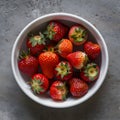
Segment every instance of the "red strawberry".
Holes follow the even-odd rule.
[[[88,57],[92,59],[96,59],[99,55],[101,50],[100,51],[100,46],[98,44],[90,42],[88,42],[84,44],[84,50],[88,56]]]
[[[74,68],[79,69],[80,69],[86,64],[88,60],[87,56],[84,52],[80,51],[76,51],[78,52],[69,53],[71,54],[67,55],[67,59],[71,64]]]
[[[73,78],[69,81],[70,83],[70,94],[71,92],[72,96],[77,97],[81,97],[87,93],[88,91],[88,85],[83,81],[77,78]]]
[[[27,55],[23,50],[21,57],[20,55],[21,60],[18,62],[18,66],[21,72],[24,72],[22,73],[29,75],[27,76],[31,76],[38,72],[38,64],[39,66],[38,60],[34,57],[30,55]]]
[[[87,31],[84,27],[79,25],[74,25],[76,26],[73,26],[70,28],[69,35],[68,35],[70,40],[71,40],[72,43],[76,45],[80,45],[84,43],[87,39],[88,36]]]
[[[87,63],[87,67],[86,65],[80,73],[80,78],[85,81],[88,82],[92,82],[96,80],[97,80],[97,79],[99,75],[99,70],[100,72],[98,65],[94,63],[89,63],[88,65]]]
[[[56,66],[59,62],[59,57],[57,56],[58,55],[50,51],[47,51],[42,53],[39,55],[39,63],[41,67],[43,73],[47,78],[52,79],[54,76],[54,70]]]
[[[38,94],[42,94],[46,92],[48,88],[49,84],[49,82],[47,78],[43,75],[39,73],[37,74],[35,74],[32,78],[31,85],[31,89],[32,89],[34,93]]]
[[[61,81],[58,81],[58,80],[54,82],[53,83],[50,88],[50,95],[53,100],[58,100],[59,101],[67,99],[66,98],[67,93],[67,89],[65,85],[66,84]]]
[[[56,66],[55,71],[55,75],[57,79],[62,80],[67,80],[71,78],[73,73],[73,71],[72,67],[69,62],[65,61],[62,61]]]
[[[56,21],[52,21],[52,23],[51,21],[47,27],[47,31],[45,31],[45,34],[47,35],[47,39],[48,38],[51,40],[53,40],[57,42],[63,38],[66,34],[68,31],[68,27],[67,27],[61,23]]]
[[[45,45],[45,39],[43,34],[41,32],[40,35],[36,35],[29,38],[26,43],[27,47],[29,48],[32,55],[37,55],[44,49]]]
[[[67,55],[73,51],[73,46],[70,40],[66,39],[62,39],[58,44],[57,46],[59,55],[63,57],[64,58],[66,58]]]

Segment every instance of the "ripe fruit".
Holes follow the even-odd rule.
[[[46,27],[46,30],[43,35],[42,33],[38,34],[40,32],[39,31],[30,37],[25,40],[27,49],[29,50],[31,54],[27,55],[23,52],[23,55],[21,56],[21,60],[18,61],[18,66],[21,72],[25,73],[27,75],[32,79],[30,83],[31,90],[37,95],[44,94],[50,94],[50,96],[53,100],[60,101],[65,100],[67,96],[68,91],[72,97],[81,97],[87,93],[90,85],[90,89],[92,87],[90,83],[91,83],[98,79],[100,71],[100,67],[96,63],[92,62],[91,61],[96,61],[97,63],[97,57],[99,57],[101,50],[99,45],[90,41],[86,41],[89,40],[90,35],[88,30],[83,26],[78,24],[76,24],[70,27],[63,24],[56,20],[52,20],[54,21],[50,21]],[[40,29],[44,29],[42,25]],[[24,48],[25,44],[21,47]],[[90,61],[89,60],[88,60],[90,57]],[[41,73],[37,72],[40,71]]]
[[[86,29],[82,26],[78,25],[74,25],[76,26],[73,26],[70,28],[69,35],[68,35],[70,40],[71,40],[72,43],[76,45],[80,45],[84,43],[87,39],[88,35]]]
[[[57,46],[58,52],[61,57],[66,58],[67,55],[73,51],[73,46],[70,40],[66,39],[62,39],[58,44]]]
[[[68,32],[68,28],[66,26],[59,22],[53,21],[52,22],[51,21],[47,27],[47,31],[45,31],[45,33],[48,39],[49,38],[51,40],[53,40],[57,42],[63,38],[66,34]]]
[[[54,82],[53,83],[50,88],[50,95],[52,99],[56,100],[61,101],[66,99],[67,91],[67,87],[66,89],[65,83],[61,82],[63,81],[58,81],[58,80]]]
[[[50,51],[48,51],[41,53],[39,56],[39,63],[43,73],[47,78],[52,79],[54,75],[54,70],[57,64],[59,63],[59,59],[58,55]]]
[[[40,35],[36,35],[29,38],[26,43],[27,47],[29,48],[32,55],[37,55],[44,49],[45,45],[45,39],[43,34],[41,32]]]
[[[84,50],[88,56],[88,57],[92,59],[96,59],[99,55],[101,50],[100,51],[100,46],[98,44],[90,42],[88,42],[84,44]]]
[[[38,60],[34,57],[30,55],[28,55],[23,51],[20,57],[20,61],[18,62],[18,66],[20,70],[20,71],[29,76],[31,76],[38,72],[38,64],[39,66]]]
[[[49,82],[47,78],[43,75],[39,73],[37,74],[35,74],[32,78],[31,85],[31,89],[32,89],[34,93],[39,94],[45,93],[47,91],[49,84]]]
[[[73,71],[72,67],[69,62],[65,61],[62,61],[56,66],[55,71],[55,75],[57,79],[62,80],[67,80],[71,78],[73,73]]]
[[[88,65],[87,63],[87,67],[86,65],[80,73],[80,78],[85,81],[88,82],[92,82],[96,80],[97,80],[97,79],[99,75],[99,68],[97,64],[93,63],[89,63]]]
[[[87,93],[88,91],[88,85],[83,81],[77,78],[72,78],[70,81],[70,94],[71,92],[72,96],[77,97],[81,97]]]
[[[76,51],[78,52],[69,53],[71,54],[67,55],[67,59],[71,64],[74,68],[79,69],[80,69],[87,63],[88,59],[87,55],[83,52],[81,51]]]

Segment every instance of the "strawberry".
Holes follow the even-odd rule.
[[[59,62],[59,58],[58,55],[53,52],[49,51],[48,51],[41,53],[39,56],[39,63],[41,67],[43,73],[47,78],[52,79],[54,75],[54,70],[56,66]]]
[[[40,35],[36,35],[29,38],[26,43],[27,47],[29,48],[32,55],[37,55],[44,49],[45,45],[45,39],[43,34],[41,32]]]
[[[62,39],[58,44],[57,46],[58,52],[61,57],[66,58],[67,55],[73,51],[73,46],[70,40],[66,39]]]
[[[99,70],[100,72],[98,65],[95,63],[90,63],[88,64],[84,67],[80,73],[80,78],[85,81],[88,82],[92,82],[96,80],[97,80],[97,79],[99,75]]]
[[[49,38],[51,40],[58,42],[60,40],[65,36],[68,31],[68,27],[59,22],[55,21],[51,21],[47,27],[47,31],[45,31],[45,33],[48,39]]]
[[[69,82],[70,84],[70,93],[73,95],[71,96],[77,97],[81,97],[87,93],[88,91],[88,85],[83,81],[77,78],[72,78],[72,80],[71,78]]]
[[[39,73],[37,74],[35,74],[32,78],[31,84],[31,88],[35,94],[42,94],[46,92],[48,88],[49,84],[49,82],[47,78],[43,75]]]
[[[80,45],[84,43],[87,39],[88,36],[87,31],[83,26],[79,25],[75,25],[71,27],[69,31],[69,35],[68,33],[69,38],[74,45]]]
[[[90,59],[95,59],[99,56],[101,49],[100,51],[100,46],[98,44],[91,42],[86,42],[84,45],[84,50]]]
[[[56,66],[55,71],[55,75],[57,79],[61,80],[65,80],[65,81],[71,78],[73,73],[73,71],[72,67],[70,63],[66,61],[62,61]]]
[[[76,51],[78,52],[74,52],[67,55],[67,59],[71,64],[74,68],[79,69],[80,69],[87,63],[88,59],[87,55],[83,52],[81,51]]]
[[[20,71],[29,76],[31,76],[38,72],[38,64],[39,66],[38,60],[34,57],[28,54],[27,54],[23,51],[20,57],[20,61],[18,62],[18,66],[20,70]]]
[[[66,99],[67,91],[67,89],[65,83],[64,83],[61,81],[58,80],[54,82],[53,83],[50,88],[50,95],[53,100],[56,100],[61,101]]]

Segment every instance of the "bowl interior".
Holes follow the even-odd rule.
[[[106,45],[102,37],[95,27],[92,25],[87,21],[82,18],[69,14],[53,14],[45,16],[44,16],[37,19],[32,22],[25,27],[22,31],[17,38],[13,47],[12,56],[12,66],[14,75],[18,84],[25,94],[29,96],[30,98],[39,103],[46,106],[59,108],[72,106],[82,102],[86,100],[94,94],[99,88],[104,80],[104,78],[106,74],[108,63],[107,54],[107,50]],[[49,21],[51,21],[52,20],[57,20],[65,24],[70,27],[71,26],[76,24],[80,24],[84,26],[88,31],[89,36],[88,37],[90,41],[93,41],[98,43],[101,47],[101,54],[99,58],[96,61],[100,67],[100,74],[98,80],[90,88],[87,94],[84,96],[78,99],[77,99],[70,97],[65,101],[59,102],[54,101],[50,98],[48,94],[38,96],[34,95],[30,88],[31,87],[27,84],[28,78],[24,74],[20,73],[17,63],[18,63],[18,57],[21,50],[25,50],[26,48],[26,40],[29,33],[35,33],[39,31],[44,31]],[[79,50],[83,48],[75,47],[76,50]]]

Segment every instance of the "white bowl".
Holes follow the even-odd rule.
[[[61,108],[70,107],[82,103],[87,100],[96,93],[97,90],[99,89],[103,82],[105,78],[108,68],[108,61],[109,63],[108,52],[107,47],[103,38],[99,31],[89,22],[86,20],[78,16],[72,14],[64,13],[54,13],[46,15],[45,15],[38,18],[34,20],[25,27],[18,36],[13,46],[11,60],[12,68],[15,79],[19,86],[26,95],[34,101],[45,106],[56,108]],[[92,87],[91,87],[86,95],[78,99],[75,99],[71,97],[66,100],[67,101],[59,102],[53,101],[52,99],[47,96],[38,96],[34,95],[30,88],[30,87],[25,81],[25,76],[21,74],[18,68],[18,58],[21,48],[24,48],[25,39],[29,32],[32,31],[39,30],[37,29],[42,28],[47,24],[45,23],[50,21],[51,20],[59,20],[63,22],[68,25],[78,23],[86,27],[91,35],[89,36],[92,36],[91,39],[95,39],[100,46],[101,47],[101,51],[100,74],[98,79]]]

